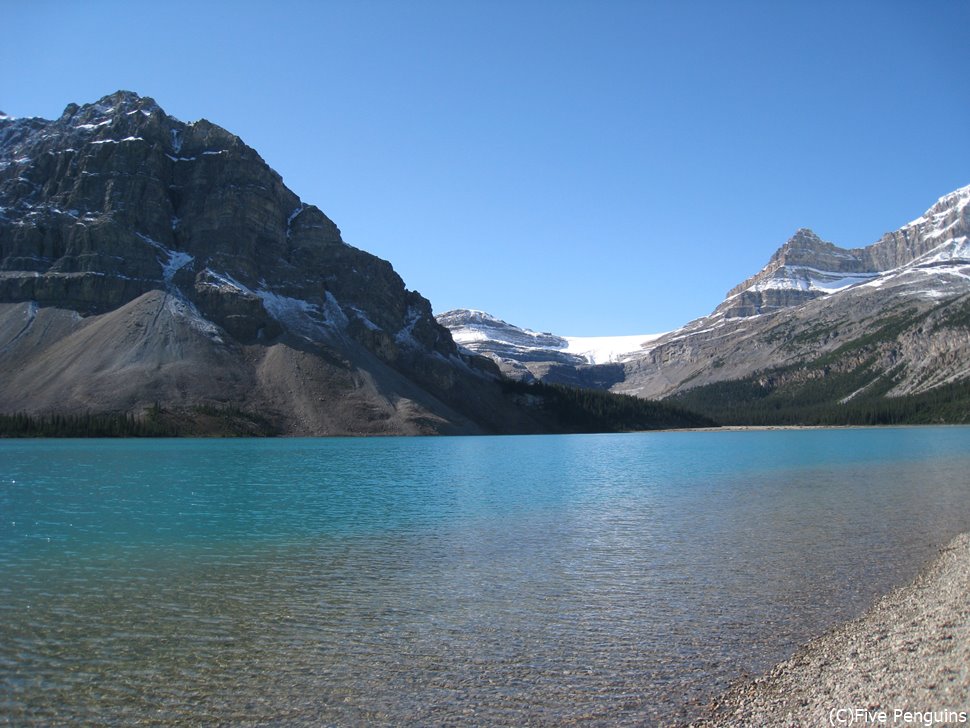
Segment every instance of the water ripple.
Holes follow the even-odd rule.
[[[809,636],[862,610],[875,595],[910,577],[936,546],[970,524],[967,428],[779,433],[660,433],[625,436],[307,441],[1,442],[0,464],[0,720],[12,724],[469,725],[638,725],[676,720],[740,673],[760,671]]]

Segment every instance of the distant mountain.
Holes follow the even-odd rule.
[[[488,357],[497,363],[505,375],[517,380],[592,385],[578,380],[576,373],[592,365],[609,365],[621,362],[642,349],[646,344],[660,336],[656,334],[610,337],[569,337],[537,332],[515,326],[481,311],[458,309],[437,315],[438,322],[449,329],[455,342],[466,351]],[[608,370],[603,368],[595,370],[601,374]]]
[[[850,367],[852,363],[841,356],[851,351],[873,357],[870,382],[890,376],[894,384],[885,393],[891,395],[922,393],[940,383],[960,380],[970,373],[962,362],[968,360],[967,331],[955,325],[970,289],[970,185],[941,198],[924,215],[866,248],[847,250],[821,241],[808,230],[800,230],[776,253],[762,271],[730,291],[714,312],[658,339],[643,354],[627,364],[623,383],[613,389],[646,397],[666,396],[713,382],[739,379],[763,371],[799,365],[807,368],[811,362],[824,357],[829,366]],[[872,340],[880,331],[884,340],[877,347]]]
[[[950,269],[955,262],[958,268],[968,257],[967,230],[967,205],[970,200],[970,187],[965,187],[943,197],[921,217],[863,249],[843,249],[820,239],[810,230],[801,229],[774,254],[765,269],[729,291],[727,298],[715,312],[731,316],[751,316],[787,308],[861,284],[896,276],[904,270],[943,278],[933,285],[936,291],[942,285],[947,291],[960,290],[947,285],[946,279],[961,273]]]
[[[502,349],[480,337],[473,349],[499,360],[506,371],[530,374],[543,381],[574,383],[653,399],[675,397],[684,405],[725,421],[886,421],[891,419],[965,421],[970,415],[970,337],[970,185],[942,197],[925,214],[866,248],[844,249],[822,240],[808,229],[799,230],[772,257],[762,270],[731,290],[713,313],[649,341],[610,364],[594,365],[532,350],[527,362],[513,349]]]
[[[540,333],[515,326],[481,311],[465,309],[457,309],[440,314],[436,318],[439,323],[449,329],[455,342],[470,351],[483,354],[493,354],[497,361],[506,360],[514,365],[534,361],[557,361],[574,365],[586,362],[577,354],[568,353],[568,341],[563,337],[547,333]]]
[[[120,413],[152,417],[182,432],[221,430],[302,434],[383,434],[547,431],[556,425],[519,406],[500,390],[497,369],[488,361],[460,353],[447,330],[436,323],[427,300],[407,288],[388,262],[345,244],[336,225],[317,208],[302,201],[261,158],[235,135],[205,120],[186,124],[166,114],[152,99],[120,91],[89,105],[70,104],[58,120],[0,118],[0,407],[0,413],[38,416]]]

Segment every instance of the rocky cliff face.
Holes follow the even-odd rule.
[[[888,233],[875,243],[864,250],[870,265],[880,271],[888,271],[912,264],[925,264],[937,260],[954,260],[967,258],[967,241],[970,234],[970,186],[966,186],[942,197],[924,214],[896,231]]]
[[[5,374],[0,387],[0,411],[135,411],[156,401],[172,409],[231,402],[268,412],[284,431],[317,434],[368,432],[459,432],[531,427],[479,386],[498,372],[491,364],[459,353],[448,331],[435,321],[428,301],[406,287],[388,262],[343,243],[337,226],[318,209],[300,200],[254,151],[233,134],[205,120],[187,124],[169,116],[151,99],[120,91],[93,104],[68,106],[58,120],[0,118],[0,364]]]
[[[3,201],[0,240],[1,298],[64,305],[86,314],[107,312],[152,289],[163,289],[192,303],[200,313],[242,340],[272,337],[284,329],[302,335],[362,329],[387,335],[387,348],[413,338],[447,356],[456,352],[447,334],[435,324],[426,301],[408,293],[389,263],[344,244],[336,225],[314,206],[304,204],[260,158],[236,136],[204,120],[189,125],[166,115],[152,100],[122,91],[91,105],[69,105],[60,119],[50,122],[36,119],[6,120],[0,127],[0,197]]]
[[[845,287],[871,278],[876,272],[858,251],[845,250],[822,240],[809,229],[801,229],[775,253],[764,269],[728,292],[726,299],[715,311],[730,317],[744,317],[762,314],[801,304]]]

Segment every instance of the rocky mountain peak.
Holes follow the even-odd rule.
[[[67,106],[63,115],[79,119],[82,124],[96,116],[113,116],[141,111],[147,115],[153,112],[161,110],[157,103],[151,97],[143,97],[133,91],[120,90],[112,94],[103,97],[95,102],[79,106],[73,103]]]
[[[808,229],[800,229],[773,254],[764,269],[733,289],[714,312],[662,337],[637,357],[625,362],[624,379],[612,389],[649,398],[698,388],[698,398],[715,408],[737,396],[731,407],[744,403],[768,419],[787,407],[814,407],[826,397],[835,412],[866,400],[866,408],[882,406],[883,399],[959,384],[951,391],[958,399],[970,373],[967,365],[970,342],[966,314],[970,300],[970,240],[967,216],[970,209],[970,185],[941,197],[923,215],[865,248],[844,249],[823,240]],[[953,405],[959,421],[965,417],[965,404]],[[783,393],[772,401],[769,392]]]
[[[823,248],[827,245],[831,245],[822,240],[814,231],[809,228],[799,228],[779,250],[776,255],[783,253],[790,253],[796,251],[808,251],[815,252]]]
[[[241,341],[269,340],[284,334],[314,341],[349,338],[395,362],[409,349],[432,351],[447,357],[458,353],[448,332],[434,321],[429,302],[407,289],[388,262],[345,244],[336,225],[320,209],[301,201],[255,151],[230,132],[205,120],[188,124],[166,114],[152,98],[121,90],[88,105],[70,104],[58,120],[25,119],[0,122],[0,302],[27,301],[70,308],[84,315],[108,312],[154,289],[186,303],[191,311]]]
[[[547,426],[547,419],[521,407],[497,386],[498,369],[491,361],[459,351],[448,330],[437,323],[428,300],[407,288],[390,263],[345,243],[336,225],[318,208],[301,200],[253,149],[229,131],[204,119],[187,123],[166,114],[152,98],[122,90],[86,105],[69,104],[58,119],[0,117],[0,371],[0,412],[56,413],[99,412],[141,414],[150,406],[179,422],[198,420],[198,408],[229,407],[261,432],[260,422],[291,434],[411,434],[436,432],[533,431]]]
[[[819,237],[812,229],[805,227],[798,229],[787,242],[786,245],[792,246],[799,245],[815,245],[823,242]]]
[[[801,228],[773,254],[765,268],[729,291],[725,300],[713,313],[729,317],[746,317],[767,313],[800,304],[857,282],[865,280],[873,273],[873,269],[860,251],[846,250],[822,239],[808,228]]]

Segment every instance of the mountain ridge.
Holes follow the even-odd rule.
[[[591,366],[553,359],[517,364],[501,359],[509,353],[491,349],[487,340],[478,340],[475,352],[491,356],[511,376],[600,388],[651,399],[662,399],[721,382],[764,379],[769,390],[804,385],[809,378],[834,384],[836,376],[849,371],[863,384],[857,393],[843,391],[835,400],[881,390],[880,397],[916,396],[970,377],[970,371],[960,362],[970,360],[970,330],[952,322],[962,320],[962,300],[970,291],[970,185],[941,196],[923,215],[865,248],[845,249],[823,240],[804,227],[777,249],[763,269],[732,288],[712,313],[650,340],[612,365]],[[711,416],[700,395],[681,401]]]
[[[841,404],[873,397],[914,397],[967,380],[970,340],[966,300],[970,288],[970,185],[946,194],[915,220],[864,248],[843,249],[804,228],[796,231],[759,272],[732,288],[712,313],[665,334],[627,337],[566,337],[519,328],[478,311],[456,310],[434,317],[430,301],[407,288],[390,263],[345,243],[335,222],[286,187],[279,174],[237,136],[205,119],[187,123],[167,115],[152,98],[121,90],[88,105],[69,104],[57,120],[0,116],[0,370],[0,412],[45,416],[56,412],[135,413],[161,410],[176,419],[197,410],[242,412],[286,434],[398,434],[560,431],[561,423],[535,403],[560,397],[563,391],[511,396],[501,374],[519,379],[628,394],[644,399],[679,397],[692,390],[702,412],[704,387],[746,381],[766,398],[826,385]]]

